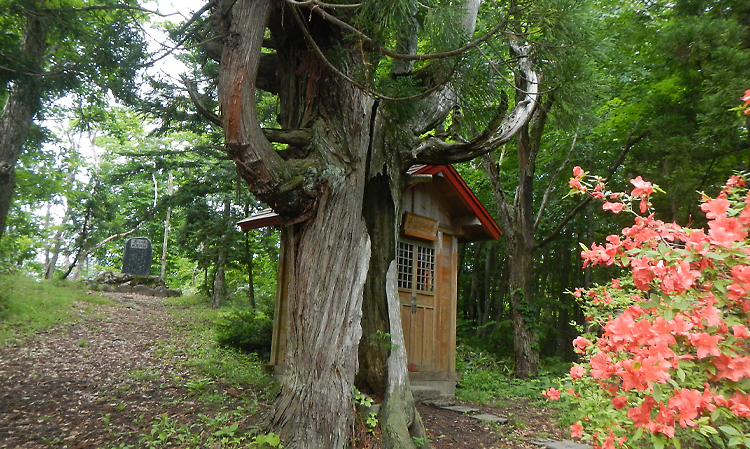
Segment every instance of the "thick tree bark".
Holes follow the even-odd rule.
[[[354,415],[352,397],[354,375],[357,367],[357,350],[361,334],[360,323],[363,291],[370,254],[370,242],[361,216],[362,200],[362,185],[357,186],[360,176],[347,179],[341,179],[322,197],[315,218],[296,226],[295,232],[287,233],[293,241],[284,242],[296,248],[290,265],[289,296],[289,326],[285,359],[288,366],[283,378],[281,391],[274,407],[272,422],[279,431],[286,446],[293,448],[341,448],[347,446]]]
[[[40,89],[38,85],[40,77],[27,75],[15,79],[11,86],[9,95],[0,115],[0,238],[2,238],[7,216],[9,212],[15,185],[15,166],[22,147],[25,142],[34,117],[40,108]],[[26,15],[26,26],[21,47],[21,52],[31,64],[27,69],[28,73],[39,73],[41,69],[41,61],[47,49],[46,41],[47,27],[42,17],[32,12],[30,8]]]
[[[314,160],[286,162],[277,155],[258,126],[255,108],[254,84],[265,25],[276,2],[239,0],[234,6],[231,26],[238,39],[225,49],[220,80],[220,93],[227,146],[234,156],[241,173],[256,196],[272,206],[292,230],[284,234],[293,255],[288,262],[289,276],[288,294],[289,322],[285,360],[287,368],[282,380],[281,391],[273,408],[271,422],[288,448],[342,448],[348,445],[354,414],[352,395],[354,378],[358,363],[357,350],[361,334],[362,297],[370,258],[370,241],[362,214],[372,99],[339,79],[333,78],[312,61],[300,61],[300,51],[280,44],[280,84],[294,84],[310,77],[319,82],[306,96],[281,95],[282,113],[280,125],[290,128],[308,127],[313,131]],[[321,164],[326,167],[324,177],[319,176],[315,166]],[[327,112],[322,118],[309,115],[314,110]],[[277,37],[288,36],[288,30],[276,29]],[[293,21],[288,16],[285,27],[294,27]],[[300,73],[299,63],[306,64],[307,70]]]

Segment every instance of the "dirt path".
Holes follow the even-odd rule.
[[[78,323],[42,332],[22,346],[0,349],[0,447],[16,448],[56,447],[105,448],[119,443],[136,443],[140,429],[137,423],[169,411],[163,406],[167,396],[184,393],[175,381],[184,375],[176,366],[176,362],[156,355],[157,342],[170,338],[170,317],[156,298],[133,295],[117,295],[118,306],[79,305],[76,312],[81,318]],[[92,307],[95,311],[84,311],[82,307]]]
[[[165,342],[174,341],[175,323],[160,299],[137,295],[111,295],[116,305],[77,305],[78,322],[41,332],[22,345],[0,349],[0,448],[140,448],[159,439],[160,431],[170,426],[171,437],[180,432],[175,426],[187,429],[221,410],[235,410],[239,405],[259,413],[263,406],[247,407],[252,401],[240,392],[216,384],[222,399],[219,403],[207,403],[198,399],[188,385],[200,378],[185,368],[185,353],[166,349]],[[513,402],[502,408],[481,407],[482,411],[508,416],[511,422],[503,426],[491,426],[457,413],[424,406],[419,407],[435,448],[532,448],[532,441],[547,437],[561,439],[563,435],[546,412],[530,407],[522,402]],[[242,429],[257,423],[259,418],[251,413],[234,414],[232,421]],[[200,447],[200,438],[184,430],[185,447]]]

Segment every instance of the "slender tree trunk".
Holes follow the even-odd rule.
[[[251,245],[249,236],[250,232],[245,232],[245,254],[246,266],[248,282],[248,291],[247,296],[252,308],[255,309],[257,308],[254,286],[254,277],[253,273],[254,267],[254,253]]]
[[[226,264],[226,251],[220,248],[216,263],[216,269],[214,277],[212,301],[212,308],[219,308],[224,300],[225,290],[225,270],[224,268]]]
[[[87,259],[89,253],[86,251],[80,251],[78,254],[74,263],[74,268],[68,279],[72,281],[76,281],[80,279],[82,275]]]
[[[53,279],[62,244],[63,227],[68,220],[70,213],[70,202],[66,201],[66,210],[59,227],[55,233],[51,243],[52,249],[51,254],[45,268],[45,278],[49,280]],[[66,178],[66,184],[70,185],[74,179],[75,175],[75,169],[71,169]]]
[[[382,421],[381,428],[383,433],[384,447],[390,449],[412,449],[416,447],[414,443],[415,439],[423,442],[421,447],[429,449],[430,447],[422,420],[416,410],[407,372],[407,359],[400,312],[400,305],[397,286],[397,271],[396,262],[392,261],[387,273],[386,291],[387,295],[389,319],[391,324],[392,348],[388,360],[388,370],[389,374],[385,398],[380,414]]]
[[[483,162],[491,183],[500,221],[500,225],[506,239],[509,262],[508,286],[510,293],[510,304],[514,333],[514,352],[516,377],[525,378],[538,374],[539,364],[539,351],[536,328],[537,316],[532,278],[533,273],[534,253],[536,249],[533,193],[535,164],[540,147],[542,135],[548,114],[554,100],[549,94],[539,107],[534,111],[531,121],[524,125],[517,135],[516,148],[518,158],[518,179],[512,203],[506,196],[500,183],[499,168],[492,156],[483,156]],[[517,102],[525,96],[520,91],[517,95]],[[520,86],[525,86],[525,81],[516,79]]]
[[[90,200],[87,204],[86,212],[82,228],[78,238],[78,250],[74,259],[64,275],[62,277],[63,280],[68,279],[74,269],[80,273],[80,269],[76,269],[80,260],[85,260],[86,256],[84,255],[85,249],[84,249],[88,242],[89,222],[93,212]],[[94,191],[96,187],[92,188],[92,192]],[[70,280],[75,280],[75,277]]]
[[[26,25],[21,46],[21,53],[31,64],[24,69],[28,74],[18,77],[12,82],[9,94],[0,116],[0,238],[2,238],[7,216],[9,212],[15,185],[15,166],[22,147],[26,141],[28,133],[33,119],[40,107],[40,89],[38,85],[42,77],[33,76],[42,71],[41,62],[46,51],[47,27],[42,16],[35,14],[30,7],[26,15]],[[30,0],[34,5],[38,1]]]
[[[255,297],[254,282],[254,277],[253,273],[254,269],[254,252],[251,245],[250,238],[250,234],[254,231],[245,232],[245,251],[246,269],[248,281],[248,291],[247,296],[252,308],[256,310],[257,306]],[[246,202],[244,209],[244,216],[247,217],[250,215],[250,204]]]
[[[480,335],[485,336],[487,332],[486,326],[489,320],[491,315],[490,311],[493,294],[492,282],[495,273],[493,271],[495,253],[492,244],[488,244],[485,256],[484,288],[482,298],[482,314],[480,322],[481,329],[480,331]]]
[[[480,285],[479,278],[479,259],[482,243],[475,243],[474,248],[472,262],[472,272],[469,296],[469,319],[473,319],[478,324],[480,315],[479,308]]]
[[[212,305],[215,309],[220,307],[225,298],[225,268],[227,261],[227,252],[228,238],[230,234],[227,227],[230,220],[231,202],[229,198],[224,199],[224,211],[222,219],[222,228],[223,232],[218,249],[219,250],[216,263],[216,268],[213,286]]]
[[[160,279],[164,280],[165,276],[166,268],[167,257],[170,227],[171,211],[171,207],[167,207],[166,216],[164,224],[164,234],[161,260]],[[170,170],[168,180],[168,195],[173,195],[173,174]]]
[[[193,270],[192,277],[192,285],[195,286],[197,285],[197,277],[200,270],[200,266],[197,262]],[[202,253],[205,249],[205,243],[201,241],[199,244],[198,249],[199,253]]]
[[[523,241],[513,241],[508,244],[509,257],[512,261],[509,277],[510,301],[514,335],[514,355],[516,376],[520,378],[527,378],[536,374],[539,368],[539,351],[537,339],[535,308],[533,302],[533,295],[531,287],[531,273],[533,266],[533,253]]]
[[[44,254],[45,260],[44,267],[45,277],[48,270],[50,259],[50,255],[52,244],[52,242],[48,241],[44,249]],[[52,203],[50,200],[47,204],[47,208],[44,221],[44,228],[45,232],[49,230],[51,221],[51,213]]]

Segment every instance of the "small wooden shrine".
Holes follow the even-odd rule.
[[[408,174],[432,176],[430,181],[412,184],[403,197],[403,213],[397,247],[398,285],[401,304],[401,314],[410,378],[413,387],[433,390],[447,396],[453,396],[458,376],[455,369],[456,359],[456,338],[458,242],[498,239],[500,230],[489,214],[452,166],[430,166],[418,165],[411,168]],[[285,282],[288,278],[285,267],[287,248],[280,248],[278,282],[270,365],[274,373],[282,373],[286,339],[287,319]],[[243,231],[279,224],[278,215],[267,209],[237,223]]]

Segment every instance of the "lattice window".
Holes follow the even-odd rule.
[[[416,288],[418,291],[429,292],[434,292],[435,261],[435,251],[433,248],[420,246],[418,244],[417,249],[416,282]]]
[[[430,293],[434,292],[435,264],[435,252],[434,248],[406,242],[399,241],[398,244],[397,261],[398,269],[398,288],[402,289],[413,290],[425,293]]]
[[[409,289],[411,290],[413,286],[413,279],[414,245],[406,242],[398,242],[397,262],[398,268],[398,288]]]

